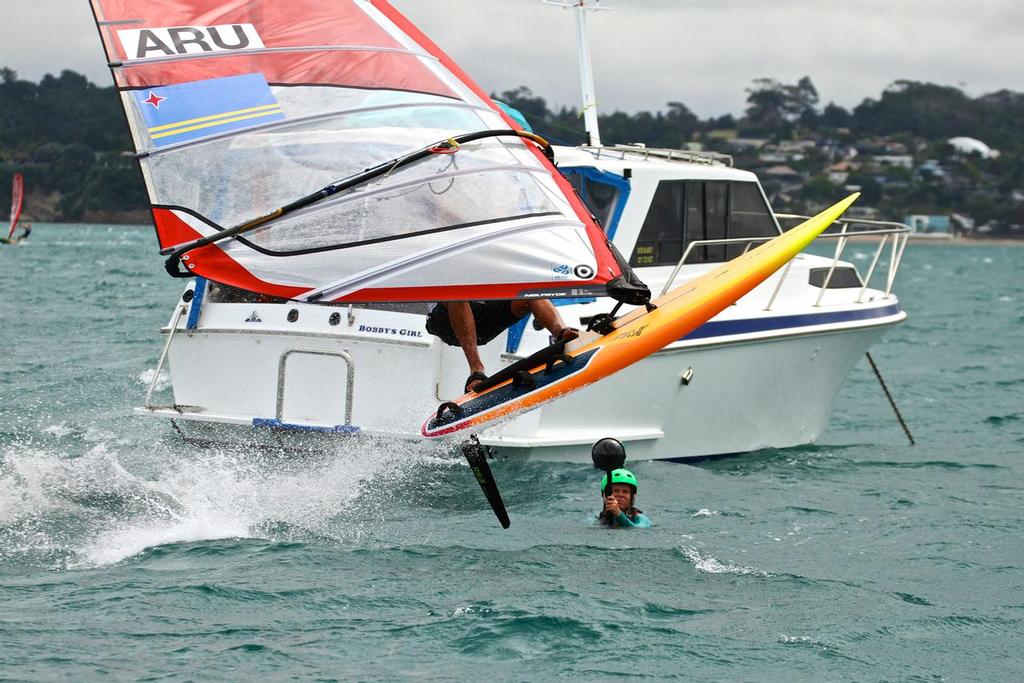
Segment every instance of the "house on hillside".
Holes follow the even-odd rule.
[[[727,141],[729,147],[733,152],[738,153],[761,150],[769,141],[765,139],[743,138],[736,137]]]
[[[903,222],[910,226],[913,235],[926,235],[938,237],[952,237],[952,229],[951,220],[949,215],[909,215],[904,217]]]
[[[837,186],[845,185],[851,173],[859,168],[859,164],[848,160],[844,160],[831,165],[828,169],[827,173],[827,177],[830,183]]]
[[[983,142],[974,138],[961,136],[948,139],[947,142],[959,155],[968,156],[974,154],[981,156],[984,159],[992,159],[1000,157],[1000,151],[991,148]]]
[[[873,156],[884,155],[906,155],[909,151],[906,145],[902,143],[885,139],[871,139],[856,143],[857,152],[861,155]]]
[[[947,178],[947,173],[938,160],[929,159],[916,168],[916,174],[920,177],[924,179],[930,178],[943,179]]]
[[[802,186],[804,182],[804,176],[799,172],[787,165],[777,165],[755,171],[761,177],[763,183],[784,192],[799,190]]]
[[[885,165],[908,169],[908,170],[913,168],[914,162],[913,156],[909,155],[876,155],[874,158],[877,163],[884,166]]]

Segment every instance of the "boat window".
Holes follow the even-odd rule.
[[[687,244],[697,241],[777,236],[778,230],[757,183],[748,182],[671,180],[659,183],[630,261],[633,266],[675,265],[683,255]],[[697,247],[691,250],[687,263],[720,262],[738,256],[749,246],[745,243],[731,245],[713,245]]]
[[[774,237],[779,233],[778,229],[759,187],[754,183],[732,183],[730,197],[730,218],[729,229],[730,237],[736,238],[747,237]],[[729,257],[734,258],[743,252],[745,245],[730,247]],[[752,245],[757,246],[761,242],[757,242]]]
[[[634,266],[650,266],[674,264],[682,257],[683,242],[684,214],[687,205],[688,183],[684,181],[664,181],[659,184],[650,206],[630,263]]]
[[[620,193],[619,189],[612,185],[587,177],[580,173],[566,172],[565,176],[573,186],[584,202],[598,220],[603,229],[607,231],[614,209]]]
[[[705,214],[705,227],[704,240],[722,240],[727,239],[731,236],[728,230],[729,183],[725,182],[704,182]],[[718,262],[726,260],[726,245],[720,244],[702,248],[702,262]]]

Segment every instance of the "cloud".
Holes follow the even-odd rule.
[[[773,77],[790,83],[808,74],[819,89],[823,103],[833,101],[849,107],[878,94],[895,79],[923,80],[964,87],[973,96],[1004,88],[1024,91],[1024,4],[1003,0],[848,0],[603,0],[615,9],[591,15],[590,24],[599,103],[602,110],[657,110],[670,101],[682,101],[701,116],[743,112],[746,87],[757,77]],[[538,0],[392,0],[394,4],[453,56],[484,88],[494,92],[526,84],[554,105],[577,106],[579,98],[572,12],[544,5]],[[22,78],[37,80],[44,74],[72,67],[103,86],[111,82],[88,3],[83,0],[6,1],[0,29],[0,64],[14,68]]]

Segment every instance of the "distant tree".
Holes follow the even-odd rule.
[[[818,115],[817,110],[819,95],[809,76],[804,76],[791,89],[791,115],[803,125],[808,126],[813,126]]]
[[[531,123],[548,119],[551,113],[544,98],[534,95],[528,86],[520,86],[511,90],[507,90],[499,94],[492,94],[492,98],[499,100],[504,103],[521,112]]]
[[[817,175],[810,180],[804,187],[801,195],[803,199],[818,202],[824,202],[834,198],[836,194],[836,188],[825,175]]]
[[[847,128],[851,125],[852,119],[850,112],[842,107],[830,102],[825,106],[819,119],[819,121],[824,127],[832,129],[843,128]]]
[[[723,130],[731,130],[737,128],[737,122],[735,118],[732,114],[727,114],[710,120],[703,126],[707,130],[714,130],[718,129]]]
[[[930,139],[969,134],[976,127],[972,125],[973,102],[961,91],[953,87],[903,80],[895,82],[886,89],[879,100],[868,99],[854,109],[854,117],[858,132],[879,135],[906,133]]]
[[[775,79],[761,78],[753,81],[752,86],[747,89],[748,96],[747,100],[748,106],[745,112],[746,122],[755,132],[767,132],[788,129],[788,114],[789,108],[788,97],[785,85]]]
[[[764,133],[781,132],[790,133],[793,123],[798,122],[806,126],[813,126],[817,117],[818,93],[809,76],[804,76],[794,85],[785,84],[775,79],[767,78],[756,79],[748,90],[746,115],[747,123],[755,132]]]

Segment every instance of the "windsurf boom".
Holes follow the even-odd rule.
[[[19,222],[24,200],[24,182],[22,173],[15,173],[13,177],[12,186],[12,201],[10,215],[9,231],[7,237],[8,242],[12,239]]]
[[[185,272],[263,294],[307,301],[420,301],[609,295],[635,303],[650,296],[609,244],[598,224],[534,139],[525,140],[520,128],[442,51],[384,0],[265,2],[261,0],[92,0],[92,5],[142,166],[160,246]]]

